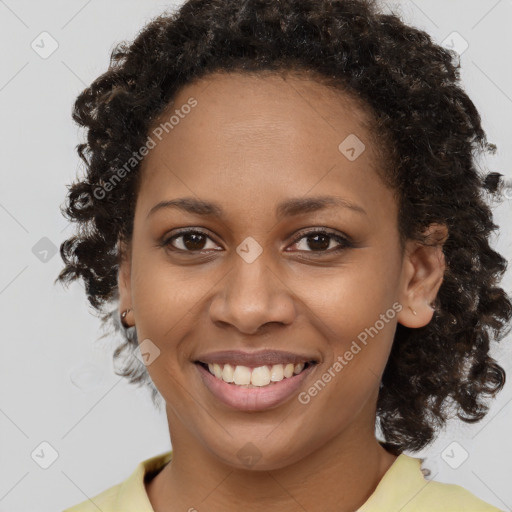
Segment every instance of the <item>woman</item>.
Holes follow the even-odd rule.
[[[113,355],[126,363],[120,373],[135,383],[146,383],[165,403],[173,450],[142,462],[128,479],[66,512],[107,511],[248,510],[369,512],[387,510],[416,511],[499,510],[458,486],[424,480],[420,459],[403,454],[428,446],[448,416],[448,400],[463,421],[479,421],[487,411],[485,400],[503,388],[505,372],[489,354],[491,342],[502,337],[512,314],[511,300],[498,285],[507,261],[490,247],[488,239],[495,227],[484,193],[498,190],[500,174],[478,175],[472,151],[496,149],[487,143],[477,110],[460,86],[451,54],[394,15],[382,15],[371,1],[188,0],[176,13],[160,16],[147,25],[132,44],[115,48],[109,69],[77,97],[73,118],[88,130],[88,141],[78,147],[88,175],[71,186],[65,214],[84,228],[60,247],[66,266],[58,277],[63,282],[84,278],[89,301],[114,328],[121,321],[126,342]]]

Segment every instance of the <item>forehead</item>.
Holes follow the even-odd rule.
[[[254,204],[259,193],[259,201],[279,202],[283,197],[299,197],[308,194],[323,195],[335,189],[350,192],[357,188],[370,196],[379,192],[368,187],[368,181],[376,181],[379,162],[369,128],[373,119],[361,105],[350,96],[305,76],[272,74],[258,76],[241,73],[214,73],[185,86],[177,93],[172,103],[152,126],[150,135],[160,128],[158,137],[152,135],[156,143],[144,160],[142,166],[143,177],[141,190],[155,202],[172,197],[186,196],[234,201],[236,197]],[[348,156],[343,152],[352,149]]]
[[[368,142],[372,135],[371,128],[374,121],[370,108],[361,100],[350,93],[323,84],[317,76],[305,71],[272,72],[268,71],[259,73],[227,72],[213,72],[185,86],[179,90],[168,107],[155,124],[167,121],[173,113],[182,108],[193,98],[199,103],[189,117],[202,117],[196,126],[205,130],[204,135],[213,134],[222,138],[223,142],[241,143],[250,142],[256,136],[263,140],[267,139],[274,140],[276,135],[289,138],[299,135],[305,136],[313,140],[330,136],[336,140],[348,130],[356,131]],[[244,136],[250,136],[249,142],[244,140]]]

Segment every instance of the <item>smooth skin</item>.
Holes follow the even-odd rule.
[[[403,251],[399,241],[396,197],[375,172],[380,162],[366,127],[370,119],[350,97],[304,77],[272,74],[252,76],[236,73],[213,73],[179,90],[169,113],[194,98],[198,104],[153,147],[141,165],[142,179],[136,204],[132,245],[119,245],[125,255],[119,271],[120,311],[131,308],[125,323],[136,326],[139,341],[150,339],[161,353],[146,369],[165,400],[174,458],[145,486],[155,512],[197,511],[353,511],[366,501],[397,457],[386,451],[375,438],[375,414],[380,381],[391,349],[397,322],[414,329],[428,324],[434,312],[430,306],[442,282],[445,263],[441,245],[448,235],[444,225],[431,225],[429,231],[440,243],[430,248],[408,240]],[[296,394],[277,406],[264,411],[243,412],[221,404],[204,385],[194,362],[200,354],[223,350],[275,349],[310,354],[320,361],[298,391],[307,391],[348,349],[359,334],[378,320],[396,302],[403,307],[307,405],[300,402]],[[365,212],[338,205],[278,219],[274,208],[283,200],[320,196],[342,198]],[[174,208],[162,208],[147,216],[156,203],[184,197],[219,203],[224,217],[194,214]],[[338,150],[339,143],[354,133],[367,147],[353,162]],[[249,264],[235,250],[249,236],[262,247],[262,253]],[[247,466],[237,454],[251,442],[262,456],[253,466]],[[179,237],[167,240],[181,228],[198,229],[207,235],[199,238]],[[351,240],[349,246],[330,237],[315,239],[316,227]]]

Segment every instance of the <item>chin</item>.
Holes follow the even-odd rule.
[[[266,471],[282,469],[301,460],[310,453],[304,445],[297,443],[297,439],[293,434],[288,437],[289,444],[280,439],[273,439],[264,435],[258,438],[254,436],[240,435],[231,437],[227,436],[221,440],[217,437],[210,445],[207,440],[202,440],[212,455],[226,465],[237,470],[260,471]]]

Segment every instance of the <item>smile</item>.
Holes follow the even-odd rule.
[[[297,394],[302,383],[314,371],[319,361],[314,355],[296,354],[288,352],[269,350],[262,350],[257,352],[227,351],[205,354],[197,358],[194,362],[202,382],[209,392],[208,396],[230,408],[245,411],[261,411],[279,406]]]
[[[227,383],[248,388],[269,386],[281,381],[299,374],[307,368],[312,362],[294,363],[282,364],[264,365],[253,368],[242,365],[221,364],[213,363],[200,363],[203,367],[207,368],[212,375],[221,380]]]

